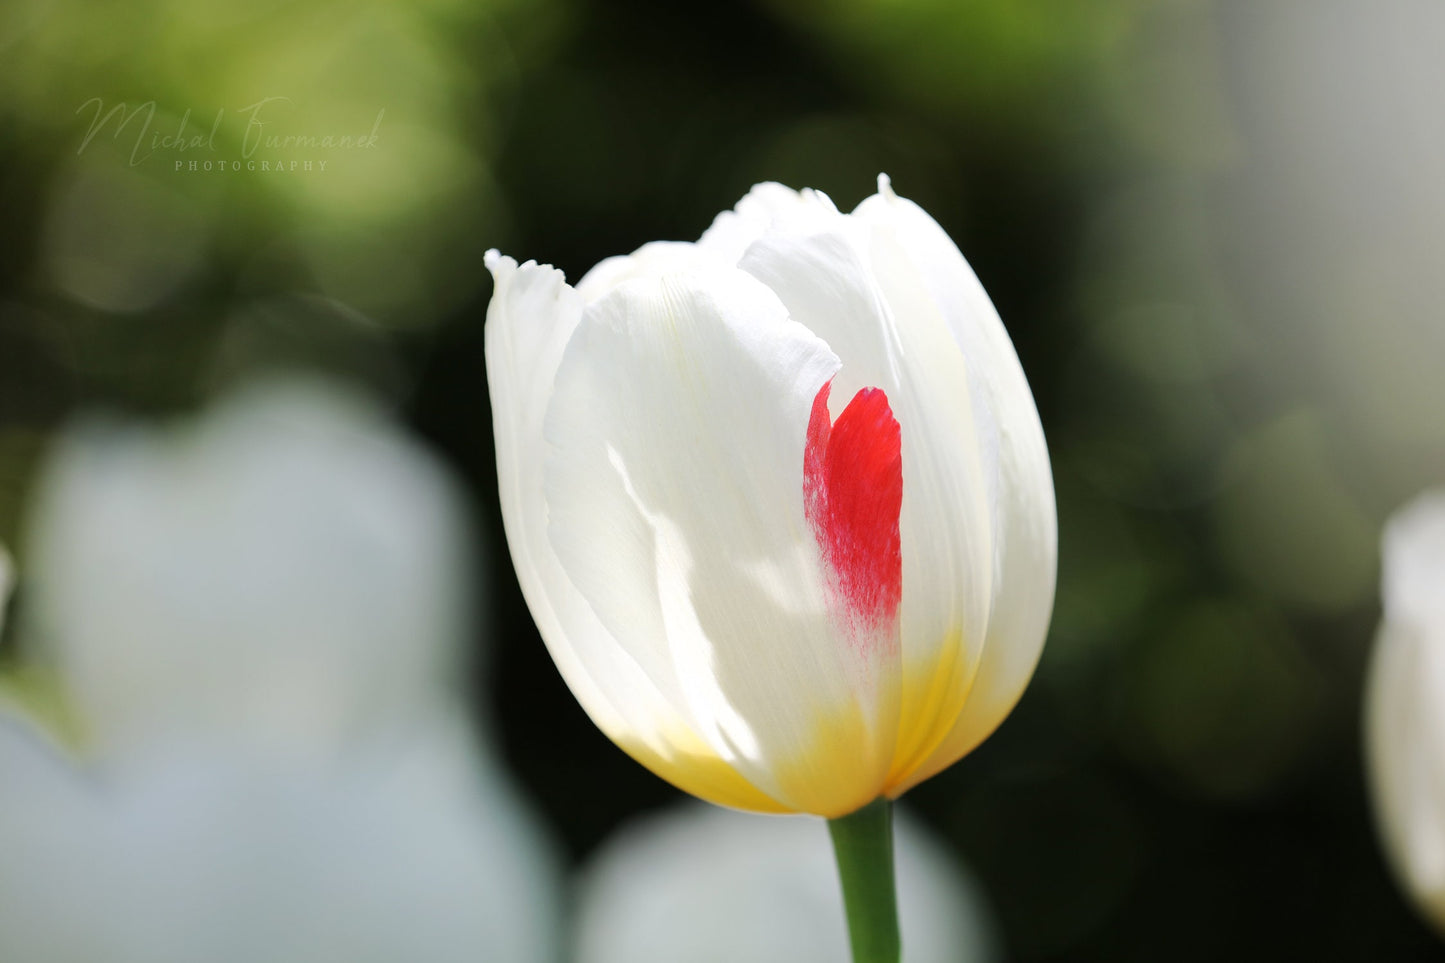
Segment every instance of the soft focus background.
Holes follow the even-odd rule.
[[[1445,475],[1445,62],[1445,6],[1431,0],[770,0],[724,5],[607,0],[423,0],[418,3],[147,0],[106,8],[71,0],[15,0],[0,8],[0,535],[21,560],[17,610],[27,605],[23,518],[48,441],[73,413],[99,404],[146,416],[189,410],[251,372],[281,368],[328,373],[383,398],[464,478],[477,521],[492,654],[471,695],[536,809],[579,863],[626,820],[678,796],[607,743],[568,694],[537,637],[506,559],[497,506],[482,348],[486,247],[557,264],[574,280],[597,260],[659,238],[693,239],[757,180],[816,187],[850,210],[885,171],[949,231],[976,269],[1007,323],[1033,387],[1054,458],[1061,527],[1060,597],[1043,664],[1018,710],[976,754],[909,795],[917,814],[955,847],[989,898],[1006,956],[1014,960],[1445,959],[1388,878],[1371,823],[1359,757],[1360,686],[1378,611],[1378,530],[1392,508]],[[374,136],[371,146],[298,145],[294,138]],[[155,106],[86,134],[116,104]],[[0,653],[14,663],[16,618]]]

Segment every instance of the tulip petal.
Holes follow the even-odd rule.
[[[547,507],[542,497],[544,456],[543,421],[564,350],[582,318],[583,299],[566,284],[560,271],[530,262],[519,267],[513,259],[489,251],[487,263],[497,282],[486,324],[486,356],[497,451],[501,510],[519,583],[543,638],[568,687],[601,730],[639,762],[689,793],[722,805],[773,813],[786,808],[739,776],[694,729],[679,684],[669,671],[650,675],[602,624],[562,568],[547,537]]]
[[[1377,640],[1367,688],[1366,713],[1366,747],[1379,823],[1390,859],[1410,893],[1438,925],[1445,925],[1445,800],[1445,768],[1441,764],[1441,751],[1445,744],[1445,712],[1438,694],[1445,690],[1445,641],[1418,624],[1392,624],[1388,618]]]
[[[751,963],[834,963],[851,958],[835,859],[827,835],[810,819],[759,819],[690,803],[633,821],[603,843],[578,875],[574,958],[579,963],[697,963],[704,961],[747,961]],[[900,928],[909,963],[990,963],[1000,958],[994,924],[978,883],[952,858],[950,845],[901,808],[896,811],[894,844]]]
[[[993,575],[990,515],[965,362],[939,314],[922,294],[922,287],[890,237],[861,231],[858,224],[818,202],[802,233],[775,229],[751,245],[740,266],[775,290],[793,316],[829,342],[844,363],[833,386],[847,394],[873,384],[885,390],[902,429],[903,501],[900,522],[903,561],[900,630],[902,653],[902,710],[888,791],[902,782],[939,745],[967,698],[988,625]]]
[[[1392,622],[1445,626],[1445,520],[1445,489],[1425,493],[1393,516],[1384,536],[1382,590],[1386,618]]]
[[[156,429],[92,418],[64,432],[40,475],[29,521],[29,565],[34,637],[54,664],[93,750],[108,757],[145,750],[159,740],[190,741],[203,734],[291,753],[325,752],[356,738],[379,718],[406,718],[427,706],[439,680],[450,677],[464,626],[465,554],[451,480],[365,400],[324,382],[266,378],[234,391],[186,423]]]
[[[695,245],[723,263],[737,266],[748,248],[765,233],[809,218],[819,211],[836,213],[836,209],[821,192],[807,189],[800,192],[774,182],[756,184],[738,203],[733,210],[721,212]]]
[[[792,809],[832,816],[862,806],[877,794],[891,755],[892,714],[879,706],[896,705],[895,665],[886,650],[859,651],[846,644],[831,618],[821,555],[805,515],[803,478],[806,438],[814,398],[839,367],[828,345],[791,320],[773,293],[740,271],[729,269],[627,282],[588,307],[558,371],[544,432],[553,449],[544,472],[551,541],[566,571],[602,622],[652,675],[670,666],[704,739],[749,781]]]
[[[613,289],[626,281],[647,278],[658,278],[665,274],[683,273],[695,269],[705,270],[729,266],[698,245],[686,242],[658,241],[645,244],[632,254],[609,257],[601,261],[586,273],[576,286],[576,290],[587,304],[591,304]]]
[[[1392,518],[1384,536],[1382,589],[1385,617],[1375,645],[1365,691],[1365,749],[1378,822],[1391,863],[1420,908],[1439,927],[1445,927],[1445,757],[1445,651],[1445,507],[1445,490],[1423,495]]]
[[[110,960],[112,948],[99,932],[112,917],[109,887],[114,884],[107,866],[112,852],[104,833],[103,810],[95,804],[91,785],[29,719],[0,703],[0,851],[5,854],[0,876],[0,958],[11,960]],[[88,925],[76,926],[76,916],[83,916]]]
[[[713,271],[736,266],[747,248],[764,233],[780,225],[801,225],[809,222],[820,214],[837,214],[837,210],[823,193],[811,190],[796,191],[779,184],[770,182],[755,185],[733,210],[721,212],[697,243],[670,241],[649,242],[630,254],[606,258],[589,270],[576,285],[576,290],[588,305],[594,302],[625,281],[696,271]]]
[[[1028,383],[1003,323],[971,267],[943,229],[917,205],[894,194],[885,177],[880,177],[879,193],[863,202],[853,215],[893,243],[916,269],[927,298],[941,315],[966,363],[975,434],[982,449],[987,500],[992,509],[994,593],[981,659],[966,704],[953,729],[898,792],[940,771],[974,748],[990,734],[1015,706],[1038,662],[1052,611],[1057,561],[1057,519],[1051,471],[1042,428]]]

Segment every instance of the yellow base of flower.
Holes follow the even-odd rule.
[[[895,798],[948,763],[933,759],[934,753],[952,733],[972,686],[975,666],[968,665],[961,633],[954,632],[940,649],[936,660],[903,673],[899,724],[891,752],[869,751],[875,732],[868,724],[861,704],[817,711],[818,720],[806,749],[770,769],[783,802],[748,781],[692,731],[668,734],[673,752],[667,756],[635,740],[617,739],[618,744],[639,763],[682,790],[720,806],[765,813],[807,813],[833,819],[852,813],[879,797]]]

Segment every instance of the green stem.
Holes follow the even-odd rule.
[[[840,875],[854,963],[899,963],[901,950],[895,888],[891,801],[881,798],[848,815],[828,821]]]

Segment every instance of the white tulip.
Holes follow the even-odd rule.
[[[1383,595],[1384,619],[1377,639],[1366,691],[1366,748],[1377,819],[1388,857],[1399,879],[1422,913],[1445,932],[1445,495],[1445,491],[1424,496],[1392,518],[1384,537]]]
[[[459,724],[437,721],[387,741],[374,741],[337,760],[305,770],[286,770],[242,754],[192,750],[110,770],[80,767],[61,756],[17,720],[0,715],[0,928],[0,958],[10,963],[167,963],[392,963],[398,959],[423,963],[551,963],[556,953],[557,908],[554,857],[501,775],[479,759]]]
[[[0,715],[0,956],[7,963],[390,963],[399,959],[421,963],[552,963],[557,947],[556,859],[503,774],[476,746],[457,700],[451,672],[467,629],[461,509],[446,473],[374,408],[335,387],[272,381],[241,391],[181,428],[147,429],[92,424],[64,438],[45,473],[31,535],[37,655],[52,657],[83,737],[66,751],[16,715]]]
[[[222,400],[201,418],[160,430],[93,418],[64,435],[43,474],[30,524],[32,608],[38,617],[38,656],[54,660],[98,750],[113,755],[171,740],[233,738],[297,756],[331,751],[369,729],[424,711],[453,678],[467,618],[464,519],[450,478],[428,453],[391,427],[381,412],[357,396],[326,384],[282,379],[253,384]]]
[[[557,270],[488,253],[496,285],[487,320],[486,345],[504,523],[522,590],[563,678],[597,725],[636,760],[695,796],[741,809],[843,816],[882,795],[894,798],[971,751],[1012,711],[1037,663],[1051,611],[1056,569],[1056,514],[1048,457],[1033,399],[1007,333],[972,270],[942,228],[880,178],[879,193],[845,216],[821,193],[760,184],[694,244],[657,243],[598,264],[573,290]]]
[[[732,963],[835,963],[850,957],[837,875],[828,841],[808,819],[770,819],[693,804],[625,826],[585,866],[578,889],[577,963]],[[974,884],[953,861],[945,844],[899,810],[895,842],[904,960],[908,963],[986,963],[997,958],[991,920]]]
[[[0,958],[17,963],[78,963],[107,959],[109,901],[91,899],[100,892],[123,891],[120,880],[110,874],[117,861],[106,850],[107,837],[101,824],[106,812],[91,796],[89,779],[67,761],[40,729],[0,703],[0,853]],[[86,925],[76,925],[81,906],[87,909]]]

